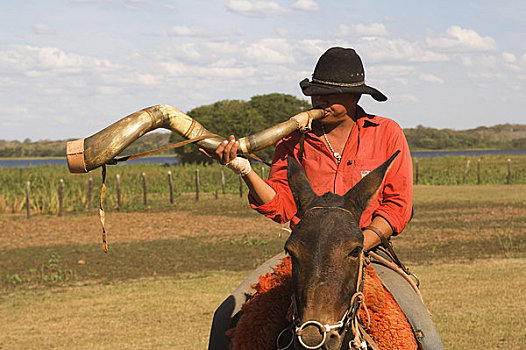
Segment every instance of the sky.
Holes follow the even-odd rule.
[[[460,130],[506,123],[526,123],[526,0],[477,1],[455,0],[428,1],[424,0],[376,1],[332,0],[209,0],[22,0],[0,0],[0,140],[58,140],[87,137],[129,114],[151,105],[168,104],[186,112],[193,108],[223,100],[249,100],[252,96],[277,92],[304,98],[297,83],[305,78],[310,78],[319,56],[332,46],[353,47],[362,58],[366,73],[366,83],[382,91],[389,99],[381,104],[365,94],[360,102],[367,112],[394,119],[404,128],[422,126]]]

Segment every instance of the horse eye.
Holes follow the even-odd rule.
[[[290,257],[294,259],[295,257],[295,255],[290,251],[291,250],[285,249],[285,253],[290,256]]]
[[[362,249],[362,248],[357,246],[358,247],[356,247],[348,254],[348,258],[349,257],[357,258],[359,255]]]

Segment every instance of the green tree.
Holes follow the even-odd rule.
[[[310,108],[310,104],[291,95],[275,93],[271,94],[254,96],[249,101],[233,100],[224,100],[208,105],[197,107],[186,113],[199,122],[211,132],[226,137],[233,134],[238,138],[247,136],[284,121],[294,115]],[[185,163],[208,162],[212,161],[200,153],[195,145],[189,145],[175,150],[176,155],[180,162]],[[260,158],[270,161],[275,147],[270,147],[257,153]],[[179,142],[182,138],[178,135],[172,134],[170,142]]]

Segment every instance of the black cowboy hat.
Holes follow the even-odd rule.
[[[334,47],[327,50],[319,59],[316,65],[311,81],[307,78],[300,82],[300,86],[305,96],[350,93],[370,94],[376,101],[386,101],[387,97],[378,90],[365,84],[365,74],[362,62],[360,58],[354,49],[337,47]]]

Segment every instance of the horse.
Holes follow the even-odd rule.
[[[366,264],[363,245],[363,234],[359,225],[361,214],[378,191],[389,168],[398,153],[396,152],[385,162],[366,176],[344,195],[340,196],[329,192],[319,196],[313,190],[303,169],[294,158],[289,157],[287,175],[290,188],[297,207],[297,212],[301,220],[294,228],[284,247],[291,260],[292,268],[292,288],[293,292],[292,305],[292,336],[288,346],[293,343],[295,349],[310,349],[335,350],[350,347],[367,348],[364,341],[368,336],[360,329],[357,319],[357,313],[363,300],[363,289]],[[284,340],[278,339],[278,344]]]
[[[293,228],[284,248],[287,255],[272,273],[260,276],[259,281],[253,288],[257,291],[243,306],[235,326],[226,333],[232,338],[231,350],[265,350],[269,349],[288,350],[320,349],[324,350],[357,349],[417,349],[418,345],[411,325],[394,298],[385,287],[373,268],[368,266],[369,258],[363,248],[364,237],[359,224],[362,213],[377,193],[391,164],[399,152],[396,152],[384,163],[364,177],[343,196],[328,192],[319,197],[313,190],[304,170],[294,158],[288,157],[287,179],[301,220]],[[361,322],[371,326],[362,326]]]

